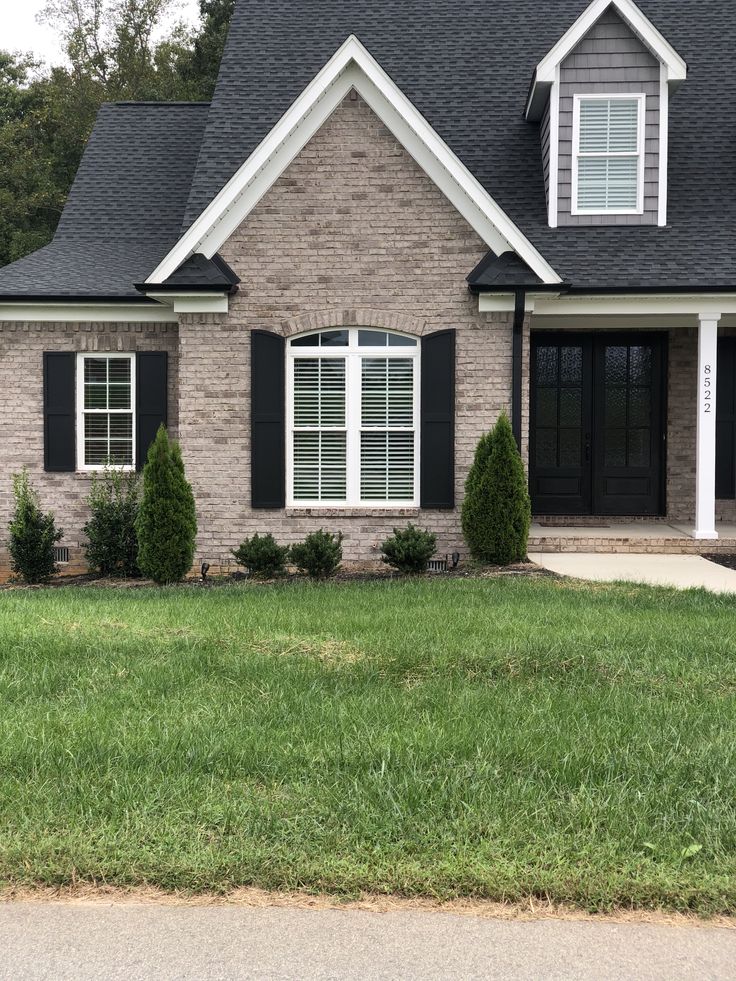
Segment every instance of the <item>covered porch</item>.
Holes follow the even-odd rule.
[[[534,516],[529,551],[658,552],[677,554],[736,551],[736,296],[525,295],[527,371],[523,390],[530,484]],[[481,295],[479,304],[496,306],[502,298]]]

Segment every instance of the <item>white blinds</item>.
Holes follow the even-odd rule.
[[[289,346],[290,383],[289,498],[295,504],[339,503],[357,506],[364,502],[413,504],[416,496],[419,343],[412,337],[364,328],[348,328],[341,349],[326,352],[318,342],[322,335],[308,335],[296,339]],[[308,347],[319,349],[308,353]]]
[[[627,99],[623,98],[607,99],[580,99],[577,169],[577,209],[581,211],[604,212],[636,211],[639,204],[639,177],[640,155],[639,136],[641,103],[638,98]]]
[[[293,396],[294,416],[293,451],[294,495],[295,500],[342,501],[346,495],[347,447],[346,430],[346,362],[344,358],[295,358],[294,363],[294,392]]]
[[[360,452],[361,498],[365,500],[412,500],[414,492],[414,359],[363,358],[361,365],[361,431]]]

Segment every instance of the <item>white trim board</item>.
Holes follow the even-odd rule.
[[[687,64],[674,48],[632,0],[593,0],[569,29],[561,37],[537,65],[526,108],[526,118],[537,122],[541,117],[549,89],[555,81],[555,70],[580,42],[609,7],[613,7],[627,24],[663,65],[667,84],[675,86],[685,80],[687,75]]]
[[[685,315],[736,314],[736,294],[707,294],[669,295],[659,294],[583,295],[535,294],[530,290],[526,300],[526,311],[534,314],[535,318],[547,316],[584,317],[606,316]],[[510,312],[514,310],[514,294],[480,293],[479,298],[479,313]]]
[[[146,281],[153,285],[163,283],[190,256],[198,251],[210,259],[247,216],[353,87],[491,249],[498,254],[507,251],[515,251],[547,285],[562,282],[558,275],[406,97],[357,38],[351,35],[309,84],[276,125],[202,213]]]
[[[0,322],[63,322],[102,323],[111,322],[134,323],[178,323],[179,317],[172,307],[136,304],[115,303],[103,304],[99,303],[61,302],[25,302],[3,301],[0,304]]]

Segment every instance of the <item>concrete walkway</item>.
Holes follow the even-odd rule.
[[[16,981],[27,979],[133,981],[148,979],[370,979],[499,979],[589,981],[681,981],[704,978],[714,981],[732,981],[736,972],[736,931],[724,928],[562,920],[508,921],[430,912],[374,912],[279,908],[187,907],[20,902],[0,905],[0,978]]]
[[[530,560],[555,573],[580,579],[605,582],[627,581],[667,586],[683,589],[701,587],[716,593],[736,594],[736,572],[711,562],[697,555],[618,553],[571,553],[529,553]]]

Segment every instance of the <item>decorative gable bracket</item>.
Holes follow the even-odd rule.
[[[209,259],[216,253],[250,213],[292,161],[353,88],[359,94],[495,254],[515,251],[545,284],[559,283],[561,278],[464,165],[356,37],[351,35],[327,63],[149,277],[146,284],[147,291],[164,282],[189,258],[198,253]]]

